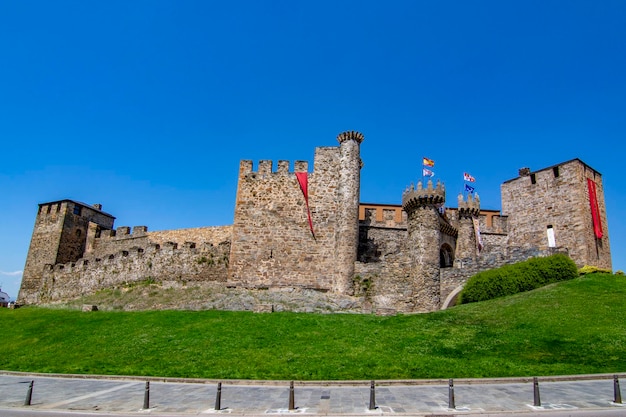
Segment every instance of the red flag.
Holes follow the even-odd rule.
[[[308,172],[295,172],[296,176],[301,189],[304,196],[307,209],[308,219],[310,229],[314,239],[315,239],[314,229],[313,228],[311,216],[308,199]]]
[[[464,173],[464,181],[473,182],[475,182],[475,178],[469,174],[468,173]]]
[[[596,238],[601,239],[603,235],[603,233],[599,209],[596,192],[596,186],[595,182],[588,178],[588,188],[591,210],[594,232]]]

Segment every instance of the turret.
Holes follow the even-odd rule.
[[[465,200],[462,194],[458,195],[458,216],[459,220],[457,244],[456,249],[456,261],[465,263],[469,261],[475,262],[478,253],[477,240],[478,215],[480,214],[480,199],[477,193],[474,198],[470,193]]]
[[[347,131],[338,135],[337,139],[340,144],[340,157],[338,197],[337,249],[338,276],[334,291],[345,294],[351,294],[353,290],[352,285],[357,257],[359,234],[358,213],[360,198],[360,170],[362,166],[360,155],[360,145],[364,138],[363,134],[353,131]]]
[[[403,207],[408,214],[410,209],[412,211],[419,207],[424,207],[439,206],[445,202],[445,185],[438,181],[434,189],[432,180],[427,181],[427,188],[423,188],[421,181],[418,181],[417,188],[412,185],[405,190],[402,197],[402,203]]]
[[[459,218],[468,218],[477,217],[480,213],[480,199],[478,193],[474,198],[471,193],[467,195],[467,200],[464,199],[462,194],[459,194],[458,199],[458,210]]]
[[[441,241],[439,208],[445,203],[445,187],[439,180],[434,188],[433,183],[430,179],[424,189],[420,180],[416,188],[410,187],[403,193],[402,202],[403,207],[407,214],[407,222],[410,256],[412,264],[411,269],[411,277],[413,281],[414,292],[411,296],[414,311],[431,311],[439,309],[440,303],[440,247]]]

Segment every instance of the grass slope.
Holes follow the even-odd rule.
[[[514,296],[456,307],[448,310],[428,314],[385,317],[342,314],[327,315],[288,313],[257,314],[248,312],[206,311],[84,312],[40,308],[0,309],[0,322],[7,338],[0,346],[0,369],[39,372],[236,379],[319,380],[490,377],[622,372],[626,370],[626,278],[607,274],[590,274],[576,279]]]

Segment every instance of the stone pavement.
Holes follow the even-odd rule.
[[[322,382],[294,381],[292,390],[289,381],[216,381],[210,380],[116,377],[70,376],[0,372],[0,410],[16,409],[122,413],[184,415],[215,414],[229,414],[233,416],[288,414],[346,416],[392,415],[407,416],[514,414],[561,410],[572,412],[579,410],[602,412],[613,409],[613,415],[626,415],[626,406],[621,403],[620,375],[594,375],[538,378],[535,385],[533,378],[434,380],[376,381],[373,389],[370,381],[336,381]]]

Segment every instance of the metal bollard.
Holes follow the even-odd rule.
[[[534,406],[541,406],[540,394],[539,389],[538,378],[536,377],[533,378],[534,394]]]
[[[149,406],[150,388],[150,384],[149,381],[146,381],[145,386],[144,401],[143,405],[143,409],[147,409],[151,408]]]
[[[220,410],[221,408],[221,388],[222,384],[220,381],[217,386],[217,391],[215,403],[215,410]]]
[[[31,404],[33,387],[35,381],[31,380],[28,388],[26,398],[24,404],[26,406],[30,406]]]
[[[455,398],[454,391],[453,380],[451,377],[449,380],[449,409],[455,409]]]
[[[618,404],[622,404],[621,394],[618,377],[617,375],[614,375],[614,403]]]
[[[289,397],[289,410],[295,410],[294,391],[294,382],[292,381],[290,382]]]
[[[375,392],[375,384],[374,380],[371,381],[370,390],[370,395],[369,406],[369,410],[373,410],[376,409]]]

